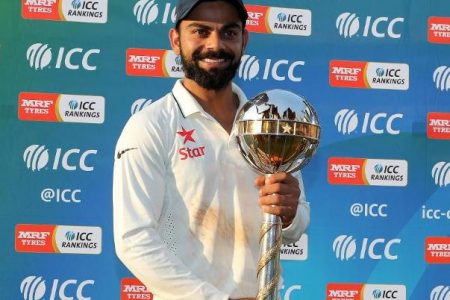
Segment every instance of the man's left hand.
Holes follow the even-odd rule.
[[[260,188],[259,199],[259,203],[264,212],[276,215],[281,217],[283,223],[283,227],[286,227],[290,225],[296,215],[299,197],[301,192],[298,180],[290,174],[283,172],[273,174],[267,178],[264,176],[258,176],[255,181],[256,187]]]

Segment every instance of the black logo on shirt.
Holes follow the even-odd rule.
[[[117,153],[117,159],[120,159],[124,153],[128,152],[128,151],[137,149],[139,149],[135,147],[133,148],[129,148],[122,150]]]

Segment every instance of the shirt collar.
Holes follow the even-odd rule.
[[[202,113],[206,114],[201,106],[188,90],[183,86],[181,78],[176,82],[172,90],[173,95],[184,117],[187,117],[193,114],[198,113]],[[244,93],[236,84],[232,83],[232,90],[237,96],[239,100],[239,106],[238,110],[248,101]]]

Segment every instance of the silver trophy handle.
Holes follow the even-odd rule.
[[[282,242],[282,222],[280,217],[269,213],[263,213],[263,221],[260,230],[259,240],[260,246],[260,254],[257,268],[258,290],[257,300],[278,300],[278,289],[280,277],[280,250]],[[267,179],[271,174],[265,174]]]

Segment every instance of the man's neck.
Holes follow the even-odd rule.
[[[235,115],[239,104],[239,100],[233,92],[231,81],[225,88],[218,90],[209,90],[200,86],[193,80],[185,78],[182,82],[184,86],[194,97],[202,107],[204,111],[208,113],[217,120],[229,134],[231,131]]]

